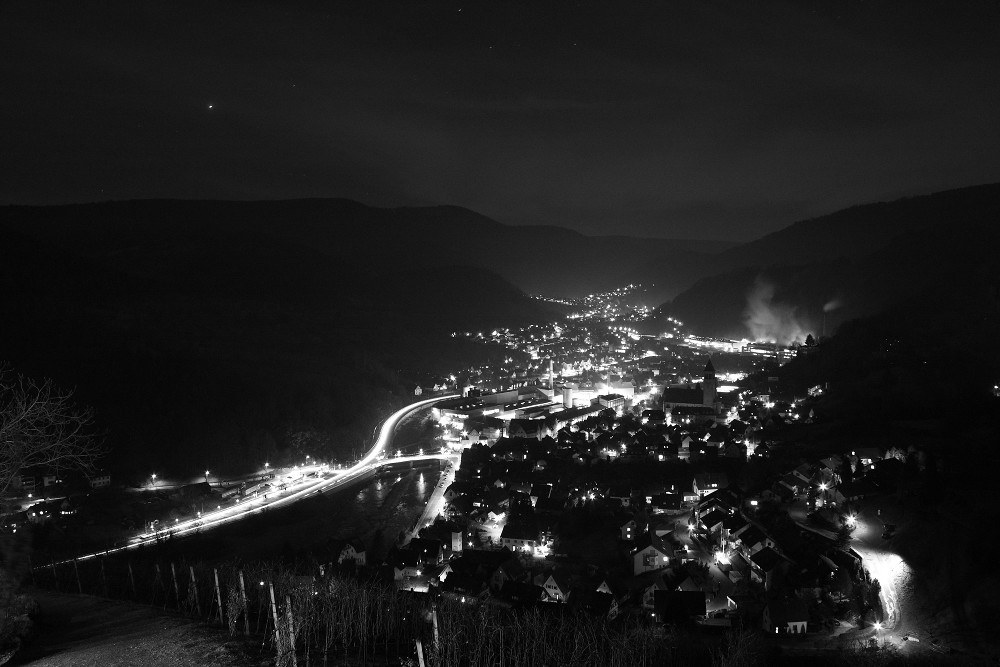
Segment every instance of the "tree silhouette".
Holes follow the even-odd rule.
[[[73,391],[62,391],[49,379],[38,381],[19,374],[15,375],[5,367],[0,367],[0,495],[5,494],[22,470],[34,466],[46,466],[56,471],[74,468],[87,472],[92,472],[99,457],[105,452],[93,432],[93,414],[91,408],[80,408],[73,403]]]

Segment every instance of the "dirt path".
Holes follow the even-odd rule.
[[[138,665],[181,667],[240,667],[274,664],[268,654],[261,652],[258,642],[231,638],[219,628],[194,622],[187,618],[152,607],[108,600],[91,596],[70,595],[35,590],[28,593],[38,601],[41,610],[34,630],[20,651],[9,664],[37,667],[130,667]]]

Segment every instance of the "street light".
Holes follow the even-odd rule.
[[[206,469],[204,473],[205,475],[206,483],[210,482],[209,481],[209,477],[210,471]]]
[[[155,485],[157,476],[154,472],[151,476],[152,484],[152,485],[155,489]]]

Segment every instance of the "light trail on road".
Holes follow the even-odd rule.
[[[408,405],[389,416],[382,425],[375,443],[366,455],[350,468],[333,472],[335,476],[328,478],[321,476],[317,479],[304,481],[294,490],[282,492],[275,491],[273,498],[248,499],[232,506],[204,513],[201,517],[180,522],[162,530],[143,533],[135,537],[128,544],[33,568],[37,570],[75,561],[83,561],[152,544],[162,539],[187,535],[229,524],[252,515],[258,515],[266,510],[283,507],[308,497],[333,490],[350,482],[362,475],[388,465],[454,458],[454,453],[445,452],[386,458],[385,453],[400,422],[410,414],[457,395],[452,394],[424,400]]]
[[[882,533],[872,519],[863,520],[859,515],[852,546],[862,558],[864,565],[873,579],[878,580],[880,587],[880,598],[883,606],[884,616],[881,620],[884,629],[883,636],[904,632],[902,611],[900,601],[900,592],[906,580],[912,576],[912,570],[902,557],[886,548],[887,544],[876,541]]]

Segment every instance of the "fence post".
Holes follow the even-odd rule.
[[[104,558],[100,558],[101,573],[101,577],[102,595],[105,597],[110,597],[109,594],[107,583],[105,568]]]
[[[29,570],[31,574],[32,582],[32,587],[36,586],[35,575],[30,554],[28,554],[27,557],[28,562]]]
[[[59,588],[57,572],[56,567],[54,560],[51,560],[51,568],[53,575],[53,580],[56,591],[59,592]]]
[[[133,601],[136,596],[136,592],[133,571],[131,561],[128,561],[128,570],[129,580]]]
[[[290,595],[286,594],[285,598],[286,604],[286,612],[288,620],[288,637],[291,660],[293,667],[297,667],[297,662],[295,644],[294,624],[291,601]]]
[[[278,664],[283,664],[280,653],[281,646],[280,631],[280,624],[279,624],[274,592],[273,582],[269,582],[270,603],[274,628],[275,640],[275,648],[278,653],[277,660]]]
[[[155,600],[156,590],[161,587],[164,591],[165,599],[164,604],[164,608],[166,608],[167,601],[169,596],[165,585],[162,581],[162,572],[159,563],[154,563],[155,573],[155,580],[154,585],[152,588],[151,605]]]
[[[220,624],[224,626],[226,625],[224,616],[222,599],[217,568],[213,568],[215,588],[218,607],[218,615]]]
[[[82,586],[77,565],[77,561],[74,557],[73,563],[76,579],[78,586],[78,590],[79,594],[82,594]]]
[[[199,599],[197,587],[197,582],[193,567],[194,566],[189,566],[190,579],[189,586],[189,593],[193,592],[196,610],[198,617],[202,616],[201,615]]]
[[[239,574],[239,588],[243,607],[244,625],[245,635],[249,636],[249,622],[248,603],[245,589],[243,572],[240,569]]]
[[[171,570],[173,582],[175,593],[175,605],[179,610],[179,589],[178,582],[176,574],[175,566],[173,562],[171,562]]]
[[[422,642],[418,637],[415,641],[419,667],[425,667],[425,663],[424,659]]]

